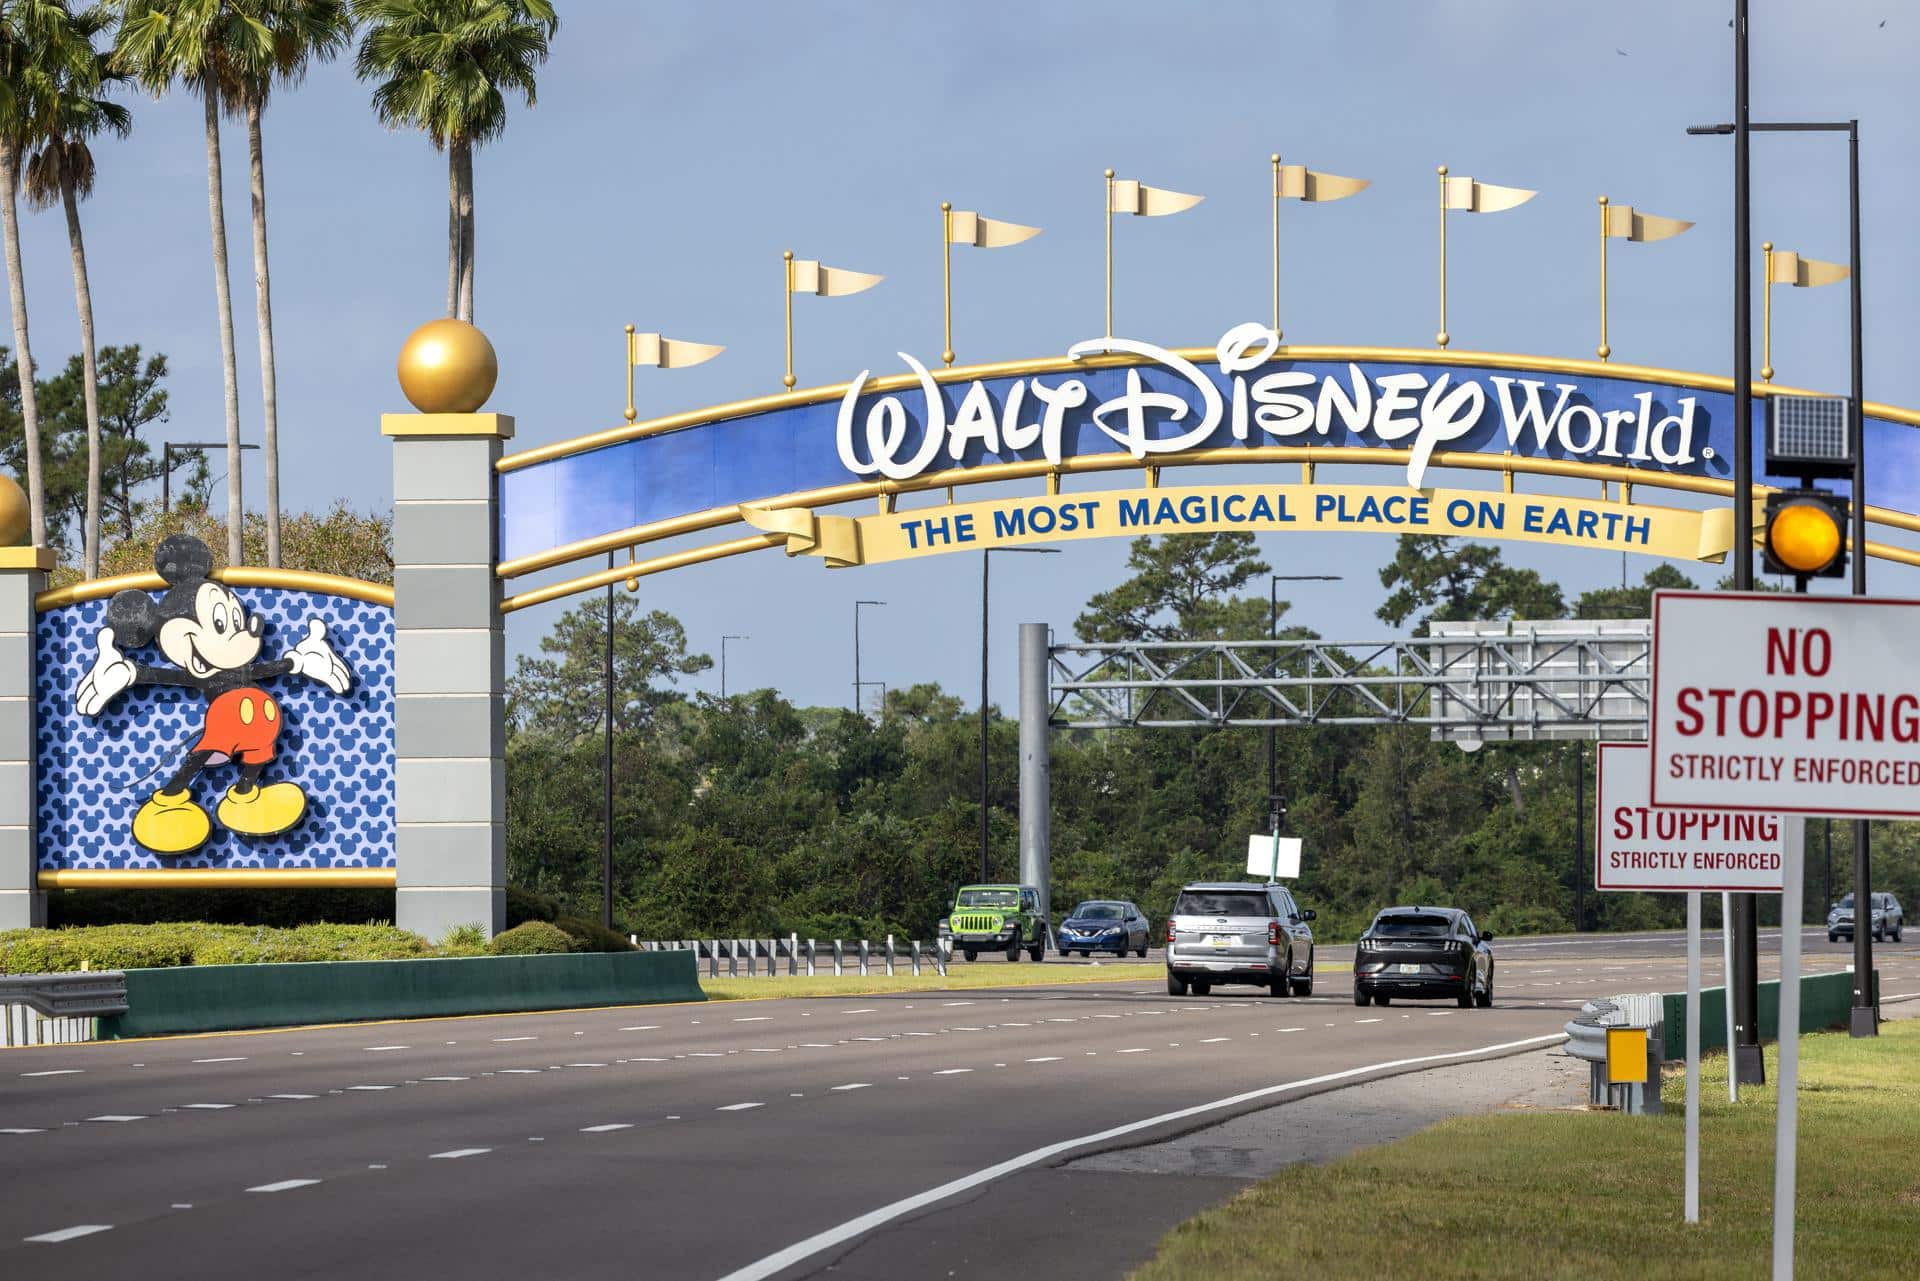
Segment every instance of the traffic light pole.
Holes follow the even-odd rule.
[[[1851,383],[1850,427],[1852,456],[1850,545],[1852,595],[1863,596],[1866,592],[1864,427],[1863,316],[1859,181],[1859,147],[1858,120],[1848,120],[1849,180]],[[1854,1037],[1877,1036],[1878,1012],[1872,981],[1873,964],[1870,928],[1871,916],[1871,872],[1869,824],[1864,820],[1854,820],[1854,866],[1855,924],[1853,941],[1854,971],[1850,1031]]]

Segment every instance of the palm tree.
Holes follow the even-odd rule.
[[[110,23],[106,9],[97,6],[74,16],[71,28],[74,39],[85,42],[86,57],[67,69],[51,87],[53,96],[46,106],[43,145],[28,161],[23,181],[29,206],[47,209],[57,202],[64,206],[82,341],[83,395],[86,419],[88,461],[83,534],[83,573],[88,580],[98,576],[100,547],[101,435],[93,308],[78,202],[92,193],[96,163],[86,140],[107,130],[124,137],[130,129],[131,115],[125,107],[99,96],[104,85],[121,78],[108,70],[106,56],[94,49],[93,40]]]
[[[449,251],[448,314],[472,323],[475,264],[472,148],[501,136],[506,125],[506,93],[517,93],[530,108],[536,101],[535,69],[544,62],[559,22],[553,0],[352,0],[353,15],[370,27],[357,53],[356,71],[361,79],[381,79],[372,96],[376,114],[389,127],[411,127],[426,131],[435,148],[449,155]]]
[[[248,0],[248,8],[272,35],[270,60],[239,69],[239,96],[246,122],[250,166],[251,216],[263,403],[266,540],[267,561],[272,568],[281,565],[279,474],[276,371],[273,341],[261,116],[274,82],[298,82],[313,60],[328,61],[351,43],[352,26],[345,0]]]
[[[36,140],[54,86],[78,59],[68,11],[56,0],[0,0],[0,230],[4,235],[4,250],[20,392],[31,540],[36,547],[47,546],[44,482],[37,398],[34,378],[18,229],[17,195],[20,183],[20,157]]]
[[[271,62],[272,32],[236,0],[117,0],[122,15],[112,62],[157,95],[179,78],[203,100],[210,222],[223,368],[227,450],[228,564],[243,564],[243,504],[237,369],[224,209],[219,117],[223,105],[236,93],[241,69]]]

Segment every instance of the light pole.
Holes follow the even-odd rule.
[[[1060,548],[1001,547],[983,550],[981,588],[981,679],[979,713],[979,788],[980,792],[979,833],[980,881],[990,880],[989,861],[989,581],[991,555],[997,552],[1013,552],[1027,554],[1060,554]]]
[[[724,634],[721,638],[720,697],[724,700],[727,696],[727,642],[733,640],[748,640],[752,638],[748,635],[740,634]]]
[[[184,453],[226,448],[226,441],[214,442],[163,442],[162,457],[163,516],[170,511],[172,456],[175,451]],[[239,447],[242,451],[259,449],[260,445],[243,443]]]
[[[1270,724],[1266,730],[1267,797],[1269,814],[1269,835],[1277,839],[1280,834],[1281,817],[1284,812],[1277,786],[1277,762],[1275,728]],[[1282,581],[1343,581],[1343,575],[1270,575],[1270,599],[1269,640],[1277,640],[1278,603],[1277,584]],[[1270,668],[1277,659],[1271,654],[1269,660]]]
[[[1823,122],[1752,122],[1748,120],[1746,61],[1746,0],[1736,0],[1736,121],[1689,127],[1688,134],[1736,137],[1736,282],[1735,421],[1737,428],[1750,424],[1750,215],[1747,176],[1747,135],[1752,131],[1845,133],[1849,150],[1850,346],[1849,446],[1852,457],[1850,531],[1851,595],[1866,594],[1864,458],[1864,386],[1858,132],[1858,119]],[[1765,1081],[1757,1018],[1757,917],[1755,897],[1741,894],[1736,900],[1734,1000],[1736,1028],[1735,1072],[1742,1084]],[[1743,550],[1734,561],[1736,591],[1752,587],[1750,426],[1735,432],[1735,546]],[[1855,1037],[1877,1035],[1878,1011],[1871,986],[1872,948],[1870,934],[1854,930],[1854,983],[1850,1030]],[[1870,902],[1871,876],[1869,828],[1865,820],[1854,820],[1854,890],[1857,902]]]
[[[861,679],[860,670],[860,609],[867,606],[884,607],[888,602],[874,600],[856,600],[854,604],[853,651],[853,708],[857,713],[861,711],[860,700],[864,684]]]
[[[609,582],[606,588],[603,689],[603,837],[602,860],[602,925],[612,929],[614,800],[615,606],[613,582]],[[608,568],[613,570],[615,562],[613,551],[608,551]]]

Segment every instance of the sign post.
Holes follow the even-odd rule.
[[[1595,887],[1602,891],[1685,892],[1687,909],[1686,1084],[1684,1219],[1690,1223],[1699,1222],[1699,1164],[1701,891],[1714,889],[1765,892],[1780,891],[1783,860],[1780,821],[1771,815],[1737,814],[1719,810],[1654,808],[1651,795],[1650,748],[1640,743],[1605,742],[1598,745]]]

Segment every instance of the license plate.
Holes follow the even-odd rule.
[[[1417,964],[1407,964],[1403,963],[1398,966],[1399,972],[1403,974],[1415,974],[1419,973],[1422,967]]]
[[[1234,936],[1226,936],[1216,935],[1211,937],[1211,946],[1216,949],[1226,949],[1237,945],[1239,939]]]

